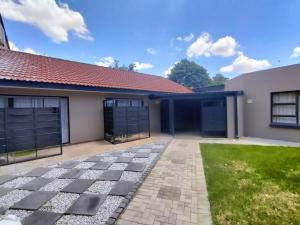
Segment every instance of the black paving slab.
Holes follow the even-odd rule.
[[[22,225],[52,225],[63,215],[61,214],[52,212],[40,211],[35,211],[34,213],[22,220]]]
[[[141,172],[145,169],[146,165],[147,164],[142,163],[138,163],[133,162],[129,163],[128,164],[128,165],[125,169],[125,171],[140,172]]]
[[[118,157],[114,163],[128,163],[132,161],[133,157]]]
[[[82,179],[76,179],[60,191],[63,192],[76,193],[80,194],[82,193],[92,185],[95,181],[96,180]]]
[[[102,160],[103,158],[103,156],[92,156],[88,158],[84,161],[89,162],[98,162]]]
[[[17,178],[17,176],[11,175],[3,175],[1,176],[0,177],[0,185],[1,185],[7,182],[16,178]]]
[[[110,181],[117,181],[121,178],[123,171],[121,170],[107,170],[103,172],[104,173],[100,175],[99,180]]]
[[[129,192],[133,191],[134,185],[135,187],[135,182],[127,181],[121,181],[117,182],[110,192],[109,195],[124,196],[126,196]]]
[[[36,168],[25,174],[24,176],[31,177],[39,177],[50,171],[53,168],[42,167],[38,167],[40,168]]]
[[[113,162],[107,162],[102,161],[98,162],[89,169],[101,170],[104,170],[109,168],[112,163]]]
[[[85,171],[83,170],[77,169],[73,169],[63,174],[58,178],[62,179],[74,179],[79,178]]]
[[[65,162],[62,164],[57,167],[59,167],[67,169],[71,169],[78,165],[80,162],[78,161],[69,161]]]
[[[17,209],[32,210],[36,210],[38,209],[49,200],[54,197],[57,193],[58,192],[50,192],[42,191],[38,191],[32,193],[18,202],[14,204],[11,208],[12,209]]]
[[[33,191],[37,191],[38,190],[44,186],[52,181],[53,181],[53,179],[40,177],[38,178],[37,178],[19,187],[18,189]]]
[[[81,215],[87,215],[92,216],[96,214],[98,210],[98,209],[105,200],[106,199],[106,195],[88,194],[82,194],[71,207],[67,210],[66,214]]]
[[[4,196],[5,195],[9,192],[15,189],[10,188],[0,187],[0,197]]]
[[[146,152],[139,152],[135,154],[135,158],[148,158],[150,155],[150,153]]]

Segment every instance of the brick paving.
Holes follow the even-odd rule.
[[[201,155],[199,149],[199,141],[195,140],[179,139],[173,139],[169,146],[163,154],[161,158],[137,192],[134,198],[129,204],[125,211],[117,222],[118,225],[139,225],[143,224],[152,225],[208,225],[212,224],[204,174]]]

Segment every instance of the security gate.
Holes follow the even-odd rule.
[[[227,134],[226,102],[225,99],[216,99],[214,100],[202,100],[201,107],[201,132],[203,135],[214,136],[221,136],[225,137]]]
[[[149,124],[149,111],[148,106],[144,106],[143,100],[131,99],[110,99],[108,100],[104,100],[104,120],[105,140],[106,140],[112,143],[119,143],[134,140],[150,137]]]
[[[48,108],[8,108],[0,109],[0,165],[2,165],[25,161],[55,155],[62,154],[61,124],[60,112],[60,108],[56,107],[52,107]]]

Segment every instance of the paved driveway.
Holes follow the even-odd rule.
[[[183,139],[177,138],[172,140],[165,152],[163,154],[153,170],[139,189],[135,197],[130,203],[124,213],[118,221],[117,225],[135,225],[139,224],[160,225],[182,225],[211,224],[210,212],[205,180],[202,164],[202,160],[199,148],[199,139],[194,140],[183,138]]]
[[[165,150],[169,139],[165,139],[153,144],[147,144],[140,147],[130,148],[94,155],[84,159],[69,161],[59,164],[47,167],[39,167],[32,170],[12,175],[6,175],[0,176],[0,212],[3,214],[15,215],[22,219],[22,225],[78,225],[113,224],[130,200],[141,183],[159,158],[160,154]]]

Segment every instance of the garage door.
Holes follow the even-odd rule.
[[[212,136],[220,136],[225,137],[227,134],[227,123],[226,108],[226,104],[225,99],[220,99],[216,100],[208,100],[202,101],[201,108],[201,123],[202,125],[201,130],[203,135]]]

